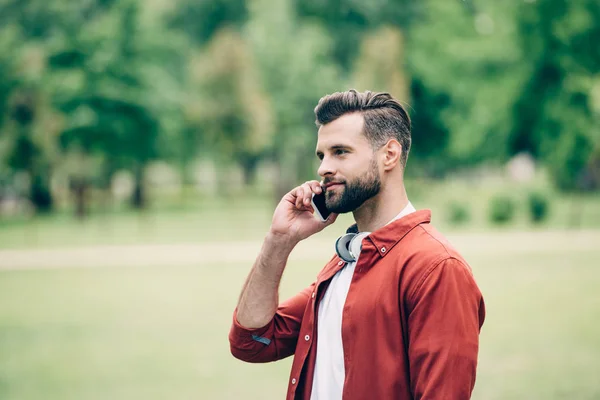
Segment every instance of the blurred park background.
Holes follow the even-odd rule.
[[[306,179],[316,179],[314,107],[322,95],[351,88],[390,92],[406,104],[413,120],[413,145],[407,168],[408,196],[416,207],[432,209],[434,224],[443,230],[470,263],[487,302],[488,314],[483,330],[475,399],[600,399],[600,110],[600,3],[596,0],[78,0],[0,0],[0,399],[283,399],[291,360],[260,366],[243,364],[230,357],[227,335],[238,293],[269,225],[272,211],[281,195]],[[352,221],[347,214],[331,227],[304,242],[293,254],[282,285],[282,299],[309,285],[333,252],[333,241]]]

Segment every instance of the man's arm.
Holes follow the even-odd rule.
[[[337,214],[332,214],[326,222],[319,221],[314,215],[310,202],[313,193],[319,193],[323,191],[318,181],[310,181],[294,189],[284,196],[275,210],[270,230],[265,239],[261,250],[243,287],[234,316],[233,324],[229,336],[232,354],[236,357],[248,362],[269,362],[286,357],[294,353],[303,315],[312,287],[306,289],[278,307],[278,294],[280,281],[290,253],[300,241],[320,231],[335,221]]]
[[[243,287],[237,307],[237,320],[239,324],[249,329],[261,328],[271,321],[278,307],[278,292],[281,278],[289,256],[296,244],[289,239],[277,234],[269,233],[265,239],[260,253]]]
[[[408,327],[409,331],[409,355],[411,388],[415,399],[443,399],[464,400],[470,398],[475,382],[479,342],[479,334],[485,315],[483,299],[469,268],[462,262],[453,258],[442,261],[431,269],[409,300],[410,311]]]
[[[264,242],[260,253],[243,287],[238,304],[234,312],[233,321],[229,336],[231,353],[238,359],[249,362],[269,362],[284,358],[294,353],[305,307],[313,286],[306,289],[284,303],[278,307],[278,294],[281,277],[293,245],[272,234],[268,234]]]
[[[242,326],[236,318],[238,314],[237,309],[234,313],[233,322],[229,335],[231,353],[238,359],[248,362],[256,363],[276,361],[294,354],[303,317],[306,306],[314,289],[314,283],[280,305],[272,318],[265,326],[254,329],[248,329]]]

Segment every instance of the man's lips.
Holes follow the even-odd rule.
[[[343,185],[343,183],[335,182],[331,182],[324,185],[325,190],[333,189],[335,188]]]

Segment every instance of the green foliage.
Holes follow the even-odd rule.
[[[516,205],[514,200],[512,197],[504,195],[497,195],[491,198],[489,206],[489,218],[492,223],[497,224],[505,224],[509,222],[514,218],[516,209]]]
[[[462,202],[453,201],[448,204],[448,218],[450,223],[454,225],[461,225],[467,223],[471,219],[471,215],[470,210],[468,205]]]
[[[79,80],[72,83],[69,94],[53,83],[55,101],[60,110],[67,115],[67,123],[61,137],[61,143],[66,150],[75,145],[89,153],[98,152],[109,154],[114,167],[131,168],[136,165],[145,163],[158,155],[158,136],[160,127],[161,107],[169,106],[169,102],[156,89],[154,80],[167,78],[160,68],[157,57],[170,55],[164,44],[158,43],[150,28],[141,23],[139,6],[134,2],[123,1],[102,15],[80,32],[80,39],[71,43],[67,42],[64,47],[56,52],[54,59],[61,59],[60,55],[75,54],[80,56],[68,58],[71,62],[56,63],[55,69],[50,71],[51,77],[57,80],[68,74],[78,76]]]
[[[600,71],[600,51],[596,43],[600,35],[600,27],[597,22],[600,17],[600,3],[594,0],[571,2],[564,0],[550,0],[520,3],[518,16],[519,40],[526,56],[523,60],[528,70],[528,75],[514,108],[514,130],[512,136],[513,150],[526,150],[536,155],[548,165],[557,187],[563,190],[571,190],[582,188],[582,177],[591,160],[594,149],[600,141],[600,131],[598,127],[600,115],[594,108],[591,89]]]
[[[405,27],[410,24],[424,7],[420,1],[414,0],[402,0],[393,2],[382,0],[376,0],[367,2],[354,0],[343,0],[331,2],[316,0],[295,0],[296,9],[299,16],[306,19],[319,21],[327,30],[328,35],[333,39],[333,45],[332,54],[335,60],[347,71],[351,70],[354,65],[353,58],[358,55],[357,43],[361,42],[364,36],[373,30],[385,26],[394,26]]]
[[[271,105],[272,118],[275,135],[273,141],[273,155],[280,168],[280,180],[276,192],[288,191],[297,181],[315,178],[315,163],[314,148],[316,141],[313,109],[321,96],[340,89],[339,70],[331,56],[332,44],[321,27],[309,24],[298,19],[294,14],[292,0],[282,0],[274,3],[266,0],[259,0],[252,3],[250,10],[250,20],[246,28],[247,38],[258,62],[261,77]]]
[[[17,75],[14,50],[19,42],[19,36],[13,26],[0,24],[0,128],[2,127],[8,110],[8,103],[12,90],[20,83]],[[0,131],[0,140],[2,136]]]
[[[515,32],[515,2],[494,2],[428,1],[423,5],[424,15],[420,22],[411,26],[408,36],[407,49],[407,66],[412,79],[414,131],[414,157],[426,163],[426,168],[435,173],[457,164],[472,164],[482,160],[502,161],[508,156],[507,139],[510,133],[510,109],[515,97],[519,92],[525,72],[522,67],[521,52],[517,45],[518,38]]]
[[[242,167],[249,182],[261,161],[276,163],[276,193],[315,175],[313,108],[320,97],[328,93],[354,88],[389,91],[408,105],[413,123],[413,144],[407,174],[441,177],[458,167],[473,166],[484,162],[499,165],[518,152],[529,152],[548,171],[556,187],[563,191],[598,189],[600,142],[600,46],[594,46],[600,36],[600,3],[594,0],[494,1],[401,0],[397,2],[344,0],[334,2],[287,0],[179,0],[175,2],[130,0],[90,0],[85,2],[30,0],[0,0],[0,168],[26,172],[37,185],[30,193],[50,187],[50,179],[65,172],[71,178],[107,188],[116,170],[125,169],[134,173],[138,190],[144,181],[145,166],[159,158],[176,164],[184,174],[197,158],[206,158],[225,166],[234,163]]]
[[[257,65],[247,43],[236,30],[224,29],[218,33],[192,65],[192,80],[199,93],[189,108],[188,116],[190,123],[195,124],[204,134],[204,144],[213,151],[212,158],[223,163],[237,163],[243,168],[249,184],[253,179],[257,162],[271,149],[274,131],[272,126],[269,100],[263,90]]]
[[[186,0],[184,1],[179,1],[175,9],[170,12],[168,18],[168,26],[174,29],[181,30],[187,34],[195,43],[202,45],[210,41],[221,29],[235,26],[239,27],[248,19],[248,12],[245,0]]]
[[[550,206],[550,201],[547,195],[541,192],[532,192],[528,194],[527,201],[529,216],[532,222],[536,223],[540,223],[548,219]]]

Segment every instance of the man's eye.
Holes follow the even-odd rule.
[[[337,150],[336,150],[335,154],[338,155],[344,154],[348,152],[345,150],[339,149]]]

